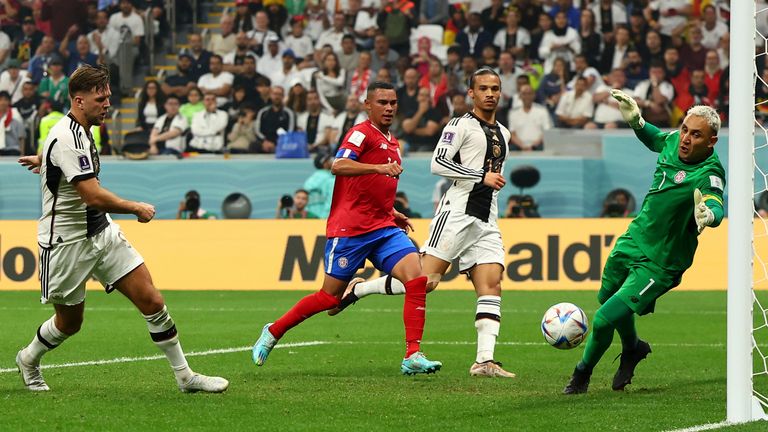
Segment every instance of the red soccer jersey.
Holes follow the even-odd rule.
[[[326,236],[329,238],[358,236],[381,228],[396,226],[393,214],[393,206],[397,189],[398,179],[379,174],[369,174],[358,176],[336,176],[330,214],[328,218]],[[385,164],[391,162],[401,163],[401,159],[398,142],[392,134],[384,134],[373,125],[369,119],[349,129],[335,157],[340,158],[347,158],[368,164]]]

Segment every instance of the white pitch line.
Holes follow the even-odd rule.
[[[722,421],[724,422],[706,424],[685,428],[679,429],[675,429],[667,432],[698,432],[711,430],[718,429],[735,425],[735,423],[728,422],[726,421]]]
[[[111,359],[77,362],[57,364],[42,365],[40,369],[68,368],[71,367],[103,365],[157,360],[167,358],[163,355],[153,355],[155,356],[133,357],[123,357]],[[247,351],[252,349],[252,346],[216,349],[198,352],[193,352],[185,353],[186,357],[206,356],[211,355]],[[318,341],[310,341],[306,342],[288,343],[276,346],[275,349],[280,348],[290,348],[323,345],[330,342]],[[10,368],[0,369],[0,374],[5,373],[17,372],[18,368]]]

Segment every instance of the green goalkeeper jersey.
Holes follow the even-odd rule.
[[[638,138],[651,150],[659,154],[652,184],[643,202],[642,208],[636,218],[630,223],[628,231],[644,254],[653,262],[669,270],[676,271],[683,271],[691,266],[698,243],[698,231],[694,216],[694,189],[700,189],[707,207],[712,210],[715,220],[711,227],[719,225],[724,215],[723,202],[723,194],[725,183],[725,172],[716,152],[700,163],[690,164],[681,161],[678,155],[679,131],[663,132],[649,123],[645,123],[643,128],[635,131]]]

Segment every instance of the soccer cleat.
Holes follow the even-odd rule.
[[[220,377],[213,377],[207,376],[197,373],[193,373],[189,379],[179,385],[179,389],[183,392],[188,393],[202,392],[211,393],[221,393],[228,389],[229,381]]]
[[[402,374],[406,375],[425,374],[434,373],[440,370],[442,366],[442,363],[438,361],[431,361],[426,358],[422,352],[417,352],[402,360],[401,369]]]
[[[631,383],[635,368],[640,361],[646,358],[648,354],[652,352],[650,346],[646,341],[638,340],[637,346],[634,350],[620,353],[620,365],[615,375],[614,376],[612,386],[613,390],[620,391],[624,390],[625,386]]]
[[[22,351],[18,351],[16,358],[16,364],[20,373],[25,386],[29,391],[49,391],[50,389],[44,380],[39,365],[33,366],[27,365],[22,359]]]
[[[469,371],[471,376],[499,377],[506,378],[515,378],[516,374],[507,371],[502,368],[502,364],[493,360],[489,360],[482,363],[474,362]]]
[[[586,371],[582,371],[577,368],[575,368],[572,376],[569,382],[563,391],[563,394],[568,395],[579,394],[587,392],[591,376],[591,372]]]
[[[339,305],[332,309],[328,310],[328,315],[332,316],[336,315],[352,304],[359,300],[358,296],[354,293],[354,289],[357,284],[366,280],[359,277],[351,280],[348,284],[343,294]]]
[[[258,366],[262,366],[266,361],[271,351],[277,342],[273,335],[269,332],[269,328],[272,323],[267,323],[263,328],[260,337],[254,345],[252,349],[252,356],[254,363]]]

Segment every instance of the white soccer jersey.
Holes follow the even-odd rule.
[[[436,214],[448,210],[452,212],[461,212],[487,222],[495,223],[498,213],[497,198],[498,192],[482,183],[486,172],[502,173],[504,162],[507,156],[510,133],[508,129],[499,123],[492,125],[481,120],[471,112],[461,117],[452,119],[444,128],[433,155],[431,166],[432,173],[454,181],[440,202]]]
[[[75,182],[99,176],[100,167],[99,156],[90,133],[78,123],[70,113],[59,120],[51,130],[44,143],[40,173],[42,196],[42,215],[38,224],[38,243],[46,249],[55,245],[72,243],[98,234],[109,225],[110,219],[104,212],[86,206],[74,186]]]

